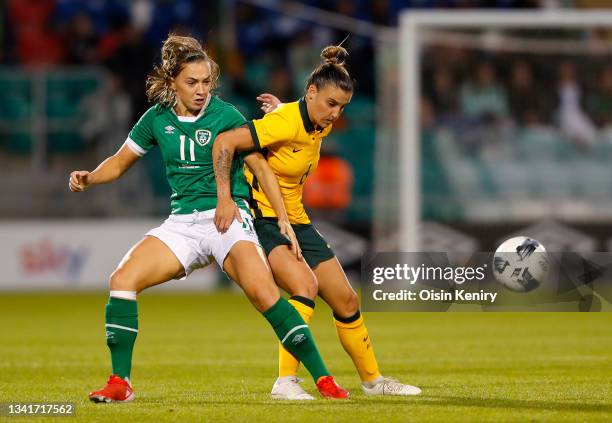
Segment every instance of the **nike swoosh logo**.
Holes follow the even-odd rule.
[[[293,153],[295,153],[304,150],[302,149],[297,149],[293,148]]]

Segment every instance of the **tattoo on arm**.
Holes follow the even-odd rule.
[[[232,155],[228,150],[224,149],[220,153],[216,162],[217,174],[219,181],[225,183],[229,183],[230,179],[230,173],[232,162]]]

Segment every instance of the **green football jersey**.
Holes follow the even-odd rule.
[[[141,156],[157,145],[160,147],[165,165],[167,179],[172,191],[171,200],[171,214],[189,214],[195,211],[203,211],[217,208],[217,190],[212,157],[212,149],[215,138],[220,133],[240,126],[246,123],[245,119],[235,107],[211,95],[198,116],[194,117],[177,116],[173,109],[157,105],[153,106],[143,115],[130,132],[126,142],[135,153]],[[230,175],[232,196],[241,209],[248,211],[249,190],[243,172],[243,159],[237,153],[233,161]]]

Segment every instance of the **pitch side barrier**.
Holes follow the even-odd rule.
[[[556,252],[534,253],[528,262],[514,259],[508,253],[478,252],[459,263],[444,252],[416,252],[412,253],[375,253],[362,257],[362,307],[364,311],[405,311],[414,312],[475,311],[526,311],[583,312],[612,311],[612,253],[600,252],[581,254],[570,252]],[[545,272],[538,272],[533,267],[544,268]]]
[[[109,277],[128,250],[140,240],[149,229],[159,226],[164,219],[142,218],[137,219],[59,220],[29,220],[0,222],[0,292],[15,291],[27,291],[34,292],[57,291],[71,292],[84,291],[107,291]],[[186,280],[174,280],[151,289],[158,291],[168,290],[172,292],[179,290],[213,290],[219,281],[224,279],[216,266],[210,266],[200,271],[195,272]]]

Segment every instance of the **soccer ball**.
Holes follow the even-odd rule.
[[[493,264],[493,273],[495,278],[502,284],[511,290],[518,292],[525,292],[532,291],[543,283],[547,275],[549,266],[544,246],[534,239],[522,236],[511,238],[503,242],[497,249],[494,255]]]

